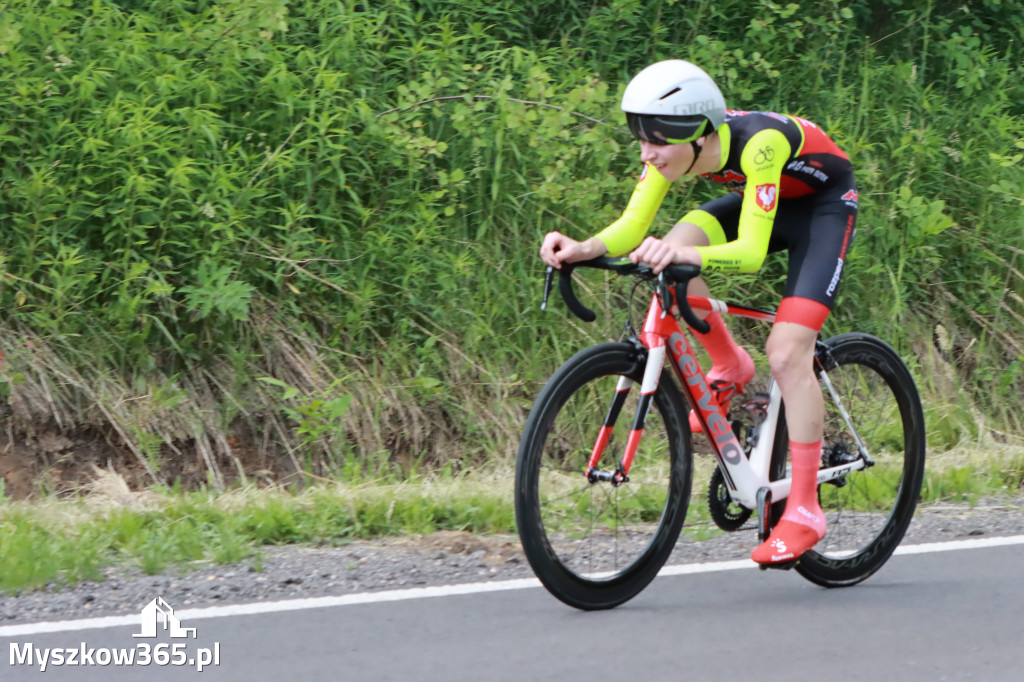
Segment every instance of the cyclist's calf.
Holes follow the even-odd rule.
[[[797,324],[781,322],[774,325],[766,346],[766,352],[771,372],[782,393],[784,401],[790,413],[802,415],[800,420],[790,421],[790,437],[800,442],[813,442],[821,439],[824,407],[822,395],[814,373],[813,362],[817,331]]]

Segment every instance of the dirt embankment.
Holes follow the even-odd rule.
[[[0,475],[5,495],[15,500],[21,500],[44,494],[64,494],[83,489],[95,476],[95,467],[115,467],[120,470],[129,471],[125,457],[124,448],[118,448],[95,434],[89,434],[73,439],[54,430],[45,430],[39,433],[25,434],[0,433]]]
[[[122,478],[131,490],[142,490],[156,483],[171,484],[178,480],[186,490],[209,484],[209,451],[205,456],[193,442],[162,444],[159,460],[147,466],[116,434],[104,435],[90,428],[66,433],[53,426],[46,426],[28,432],[0,431],[0,492],[10,499],[21,500],[50,495],[68,495],[88,490],[103,472],[113,472]],[[246,480],[262,483],[301,482],[291,461],[286,457],[269,455],[264,448],[258,448],[253,438],[241,435],[226,438],[231,451],[231,459],[222,457],[216,462],[224,485],[229,486],[241,477],[240,471],[244,471]]]

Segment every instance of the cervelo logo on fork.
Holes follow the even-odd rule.
[[[676,332],[670,337],[669,342],[675,356],[680,370],[696,398],[697,405],[707,424],[709,431],[727,463],[736,464],[744,457],[728,421],[712,403],[711,392],[700,372],[699,364],[691,353],[687,351],[685,340],[680,333]]]

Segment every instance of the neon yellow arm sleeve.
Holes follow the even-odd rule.
[[[791,153],[791,146],[781,131],[768,129],[757,133],[749,141],[741,154],[740,162],[741,168],[747,179],[740,214],[736,240],[716,246],[697,247],[705,269],[748,273],[755,272],[761,267],[767,254],[769,242],[778,206],[782,171]]]
[[[647,164],[624,212],[621,217],[596,235],[607,247],[609,256],[618,256],[627,253],[639,245],[648,231],[671,183],[653,166]]]

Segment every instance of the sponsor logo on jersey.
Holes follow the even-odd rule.
[[[850,242],[854,235],[854,216],[850,215],[847,219],[847,224],[841,249],[832,278],[826,292],[827,296],[832,297],[839,283],[843,269],[845,256]],[[855,201],[856,195],[856,190],[850,190],[847,195],[852,194]]]
[[[724,186],[731,191],[741,191],[745,188],[746,182],[746,176],[731,170],[727,170],[721,174],[710,174],[706,176],[713,181]]]
[[[793,160],[786,166],[786,170],[795,173],[801,173],[811,176],[822,183],[828,182],[829,176],[825,173],[809,163],[802,160]]]
[[[771,163],[775,157],[775,150],[770,146],[766,146],[765,148],[759,149],[755,156],[754,161],[756,165],[763,165],[767,163]]]
[[[758,185],[756,188],[756,202],[758,206],[766,212],[770,212],[775,208],[777,195],[777,186],[773,183]]]
[[[858,204],[858,194],[856,190],[850,190],[842,196],[841,199],[855,206]]]
[[[745,176],[732,170],[728,170],[723,174],[716,174],[711,177],[716,181],[722,183],[743,183],[747,180]]]
[[[841,278],[844,262],[844,258],[838,258],[835,269],[826,293],[828,297],[832,297]]]

